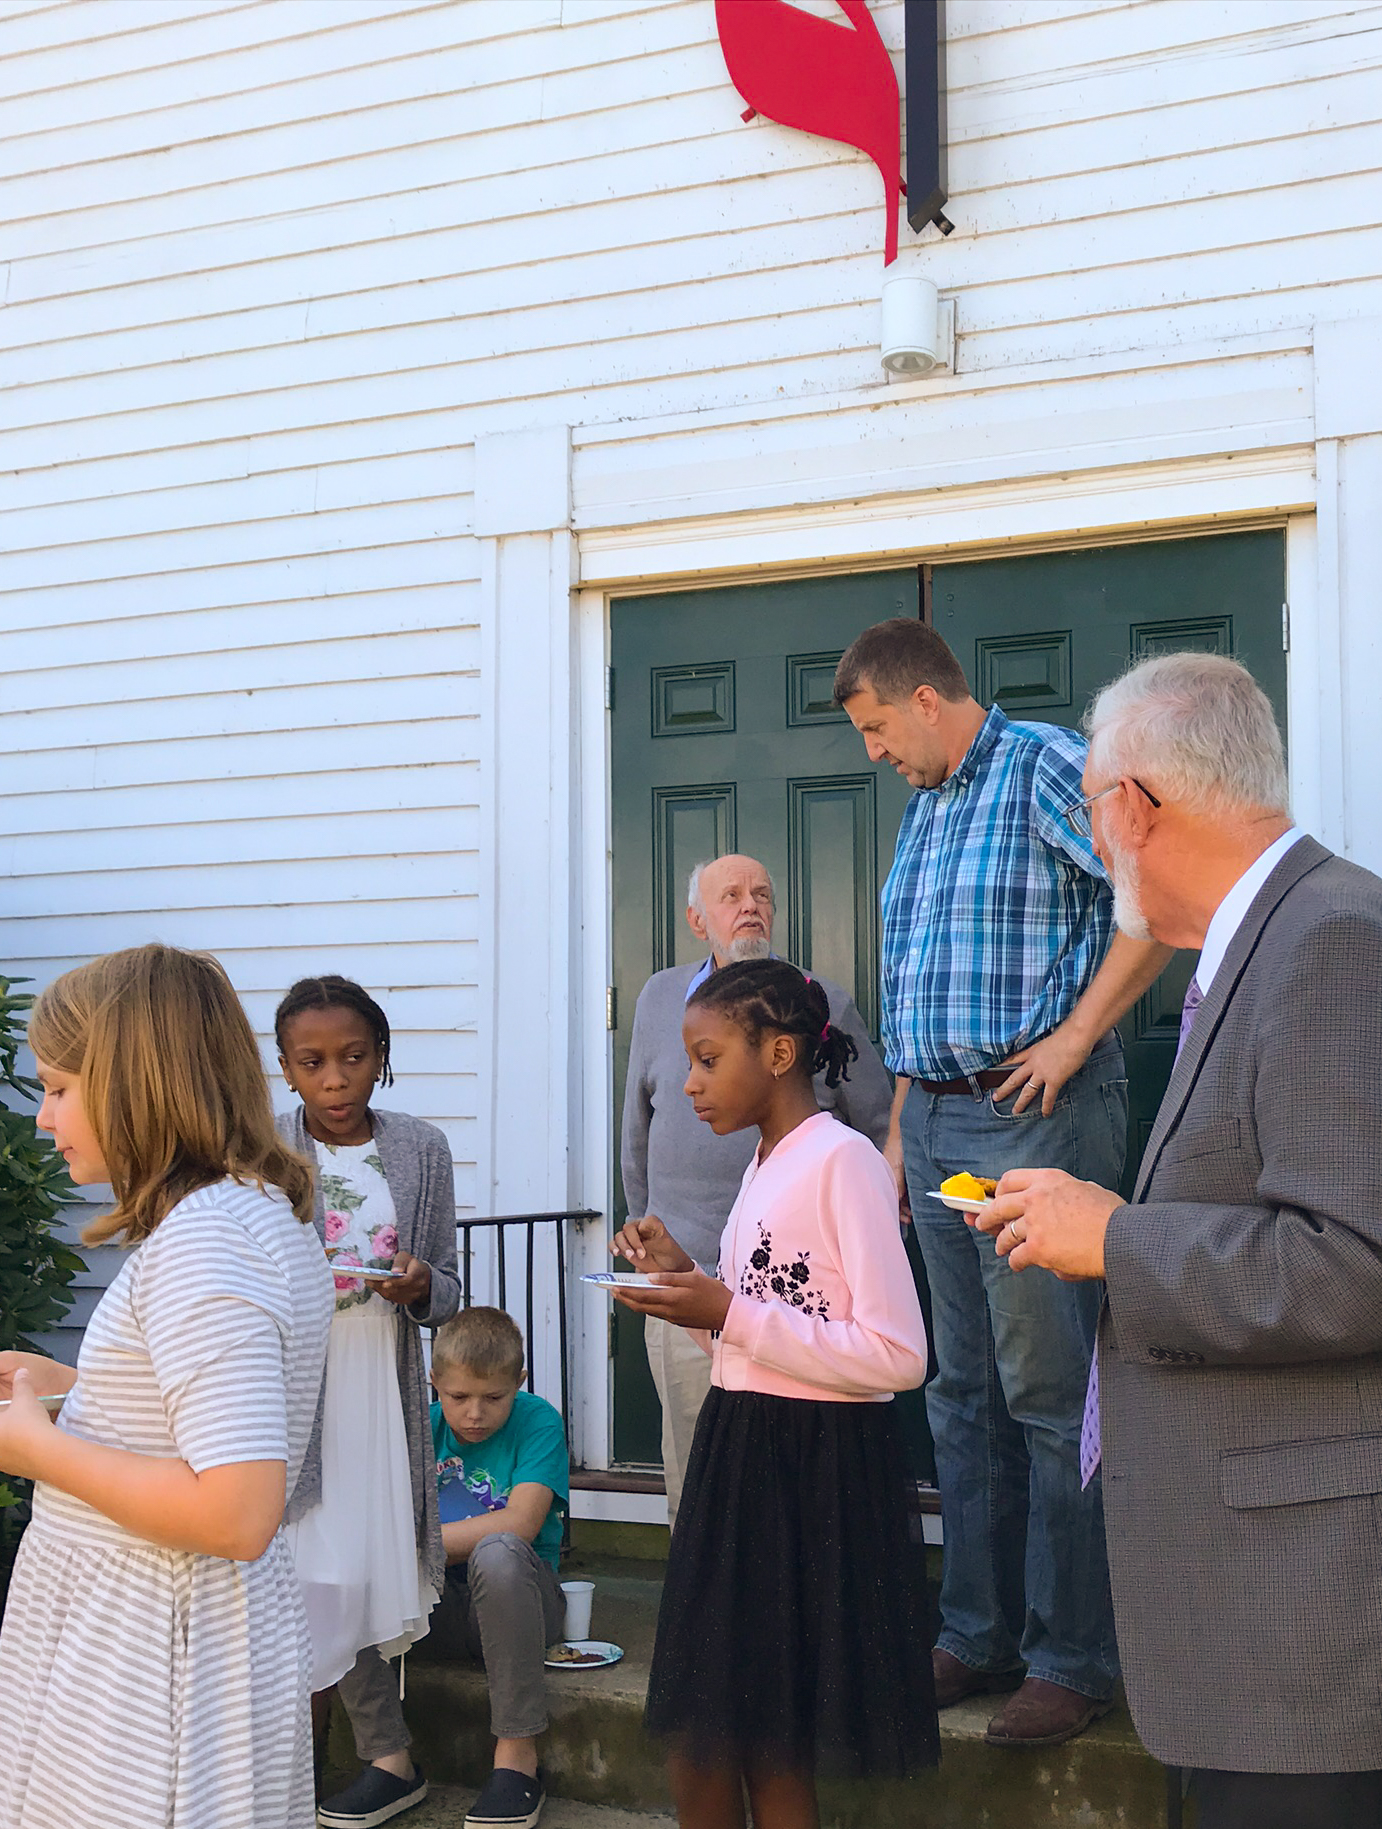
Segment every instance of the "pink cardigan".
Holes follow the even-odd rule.
[[[821,1401],[890,1401],[893,1393],[921,1385],[927,1369],[927,1346],[921,1310],[898,1224],[898,1203],[892,1171],[872,1142],[822,1112],[783,1137],[764,1163],[750,1162],[720,1243],[720,1276],[735,1293],[722,1332],[714,1342],[712,1381],[722,1388]]]

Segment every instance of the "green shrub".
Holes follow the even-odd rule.
[[[77,1199],[62,1160],[47,1137],[37,1131],[33,1115],[0,1106],[0,1350],[38,1350],[34,1337],[55,1324],[72,1305],[71,1281],[83,1267],[81,1258],[57,1239],[52,1226],[62,1207]],[[23,1018],[34,999],[14,991],[16,981],[0,976],[0,1086],[30,1103],[40,1089],[36,1082],[18,1073],[17,1056],[23,1037]],[[21,1482],[8,1487],[0,1478],[0,1563],[8,1563],[17,1533],[15,1520],[27,1511]]]

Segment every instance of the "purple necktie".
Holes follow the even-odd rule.
[[[1080,1437],[1080,1468],[1082,1489],[1087,1488],[1100,1464],[1101,1454],[1097,1346],[1091,1365]],[[1176,1058],[1177,1062],[1189,1037],[1196,1014],[1204,999],[1196,977],[1192,977],[1183,1002]]]
[[[1176,1060],[1178,1060],[1186,1044],[1197,1013],[1204,999],[1196,977],[1192,976],[1183,1004],[1180,1023]]]

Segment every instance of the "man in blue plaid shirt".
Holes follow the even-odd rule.
[[[1014,1692],[988,1725],[990,1744],[1049,1747],[1071,1737],[1107,1710],[1118,1674],[1099,1482],[1082,1491],[1078,1447],[1101,1291],[1045,1273],[1014,1276],[987,1237],[929,1195],[958,1171],[996,1178],[1017,1167],[1056,1167],[1105,1187],[1119,1184],[1126,1150],[1126,1075],[1115,1024],[1162,971],[1170,950],[1113,930],[1112,892],[1092,842],[1081,780],[1087,745],[1072,731],[1016,722],[976,702],[948,645],[922,622],[897,618],[865,631],[842,657],[835,695],[863,737],[871,760],[890,764],[913,788],[883,893],[882,1032],[887,1063],[897,1077],[888,1155],[911,1209],[929,1285],[936,1374],[927,1389],[945,1537],[941,1632],[933,1656],[939,1707],[978,1693]]]

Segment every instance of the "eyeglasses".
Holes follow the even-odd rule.
[[[1061,815],[1075,835],[1087,839],[1092,837],[1092,825],[1090,809],[1094,802],[1114,792],[1122,783],[1120,779],[1107,788],[1084,798],[1063,809]],[[1136,778],[1128,777],[1154,808],[1161,808],[1162,802]]]

